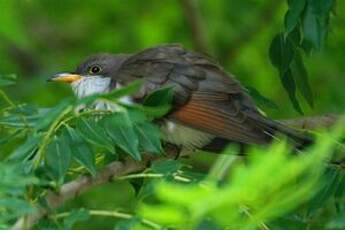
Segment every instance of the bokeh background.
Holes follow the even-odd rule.
[[[280,83],[277,72],[269,62],[268,51],[270,43],[275,34],[283,30],[283,20],[286,9],[286,0],[245,0],[241,1],[231,0],[202,0],[189,4],[184,0],[149,0],[145,1],[135,0],[86,0],[60,0],[56,1],[40,0],[0,0],[0,74],[17,74],[19,85],[8,88],[8,92],[18,99],[36,103],[40,106],[50,106],[71,93],[67,86],[48,84],[44,81],[53,73],[65,70],[71,70],[88,55],[99,52],[129,53],[162,43],[178,42],[188,48],[208,53],[222,63],[226,70],[233,73],[244,85],[256,88],[260,93],[274,101],[279,107],[278,109],[262,108],[269,115],[277,118],[298,117]],[[342,29],[345,22],[345,1],[337,1],[336,16],[332,18],[328,39],[323,50],[306,59],[312,87],[316,98],[315,108],[311,109],[303,103],[303,109],[307,115],[342,111],[345,103],[344,76],[345,31]]]
[[[203,0],[197,1],[175,0],[107,0],[0,0],[0,75],[17,75],[18,84],[5,88],[6,92],[17,101],[35,104],[40,107],[50,107],[66,96],[72,96],[70,88],[66,85],[48,84],[45,80],[57,72],[72,70],[88,55],[99,52],[130,53],[162,43],[180,43],[190,49],[210,54],[222,64],[226,70],[234,74],[246,86],[252,87],[277,104],[279,108],[261,107],[267,114],[276,119],[300,116],[293,108],[279,80],[278,73],[270,63],[268,53],[270,44],[275,34],[283,31],[283,21],[287,6],[285,0]],[[316,115],[328,113],[341,113],[345,107],[345,31],[343,27],[345,23],[345,1],[337,1],[336,14],[332,19],[328,39],[322,50],[305,59],[315,99],[315,107],[310,109],[300,96],[305,115]],[[90,191],[66,206],[121,209],[126,211],[134,209],[134,192],[127,182],[116,182]],[[95,218],[91,225],[83,225],[84,229],[89,228],[113,226],[112,219]]]

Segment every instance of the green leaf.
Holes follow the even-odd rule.
[[[20,145],[19,147],[15,149],[13,153],[9,156],[8,160],[13,161],[22,161],[22,160],[30,158],[33,153],[34,153],[38,146],[38,145],[42,138],[42,136],[43,135],[34,133],[26,139],[25,143]]]
[[[142,84],[142,82],[141,80],[137,80],[137,81],[132,82],[126,86],[118,89],[116,89],[102,96],[102,98],[111,99],[116,99],[120,98],[124,96],[130,95],[138,91],[140,88]]]
[[[110,138],[109,137],[106,133],[103,127],[102,128],[98,122],[97,122],[92,118],[88,119],[82,118],[78,120],[77,125],[77,129],[79,132],[84,138],[86,140],[91,144],[101,147],[106,149],[112,153],[115,153],[115,147],[112,143]]]
[[[320,17],[324,16],[328,16],[332,9],[336,1],[337,0],[308,0],[308,4],[309,4],[311,9],[312,9],[314,13]]]
[[[302,110],[298,101],[296,97],[296,85],[293,77],[290,70],[289,71],[285,73],[285,74],[281,79],[283,86],[286,90],[292,103],[295,110],[301,114],[303,114]]]
[[[58,138],[55,136],[52,142],[48,145],[47,150],[45,161],[47,168],[51,171],[53,178],[59,182],[59,183],[63,183],[63,181],[65,174],[66,174],[71,162],[71,151],[69,147],[68,142],[66,141],[64,136]]]
[[[122,220],[118,221],[114,229],[117,230],[129,230],[136,229],[141,223],[141,219],[137,217],[133,217],[131,218],[126,220]]]
[[[123,112],[116,113],[110,116],[105,117],[103,120],[105,129],[108,135],[111,137],[112,141],[124,151],[132,156],[134,159],[138,160],[142,159],[138,149],[139,145],[139,141],[138,137],[134,131],[133,125],[127,112],[123,110]]]
[[[89,213],[88,211],[84,209],[79,209],[81,210],[74,210],[65,218],[64,219],[63,224],[64,228],[62,229],[72,229],[73,225],[78,222],[81,221],[85,221],[89,219],[90,217]]]
[[[337,190],[337,189],[342,188],[341,185],[342,187],[343,172],[334,168],[327,168],[326,173],[325,171],[323,180],[324,181],[323,185],[317,193],[315,197],[310,201],[309,208],[309,212],[315,212],[320,208],[324,206],[328,200],[332,198],[335,194]]]
[[[0,125],[6,126],[17,127],[17,128],[24,127],[31,127],[37,125],[43,118],[44,117],[43,114],[34,114],[26,116],[25,116],[22,114],[9,114],[9,115],[1,117],[0,120]]]
[[[255,101],[259,106],[264,106],[273,109],[278,109],[278,107],[276,103],[262,95],[259,91],[252,87],[248,86],[244,87],[247,89],[250,95]]]
[[[327,224],[327,229],[345,229],[345,212],[341,213],[333,217],[331,221]]]
[[[14,107],[9,110],[8,111],[8,115],[0,117],[0,124],[5,126],[18,127],[24,127],[26,128],[35,126],[38,122],[40,122],[49,110],[45,109],[38,109],[33,106],[25,105],[19,105],[15,107]]]
[[[22,129],[18,129],[16,130],[11,133],[9,133],[5,136],[0,138],[0,145],[7,143],[13,140],[20,135],[23,130]]]
[[[139,144],[140,146],[145,152],[159,154],[163,152],[160,139],[161,135],[160,136],[160,131],[157,127],[152,124],[148,123],[143,123],[141,124],[134,125],[134,127],[135,131],[139,139]]]
[[[42,118],[36,125],[35,128],[35,130],[43,130],[50,126],[56,119],[68,110],[70,110],[72,109],[71,104],[71,99],[65,99],[56,106],[49,110]]]
[[[173,97],[173,87],[164,87],[159,89],[158,89],[149,94],[145,99],[143,105],[146,106],[164,106],[169,105],[172,103]]]
[[[67,138],[68,138],[72,156],[75,160],[87,169],[92,175],[96,174],[95,162],[94,155],[91,151],[89,147],[83,140],[81,136],[72,128],[68,126],[66,128],[67,133],[65,134]]]
[[[165,115],[170,111],[171,107],[170,105],[156,106],[145,106],[137,104],[132,104],[134,105],[130,105],[130,107],[138,110],[139,111],[140,111],[146,115],[151,118],[159,118]]]
[[[280,76],[283,86],[288,93],[290,99],[296,111],[297,111],[301,114],[303,114],[302,110],[298,101],[296,97],[296,83],[293,77],[291,70],[291,64],[294,60],[295,54],[295,47],[293,43],[289,38],[290,37],[285,38],[283,34],[278,34],[273,40],[271,44],[270,51],[270,58],[272,65],[276,67],[279,71]]]
[[[6,75],[0,75],[0,87],[5,86],[7,86],[15,84],[15,81],[17,77],[15,74],[8,74]]]
[[[151,167],[152,170],[157,173],[170,174],[175,172],[180,169],[181,169],[182,165],[179,161],[168,159],[170,160],[166,160],[158,161],[154,162]]]
[[[289,9],[285,16],[285,29],[287,33],[289,33],[293,31],[298,23],[299,23],[300,17],[306,5],[306,1],[308,0],[291,0],[289,4]]]
[[[279,71],[281,78],[282,78],[289,69],[292,61],[293,60],[295,51],[294,46],[290,39],[286,39],[283,34],[280,34],[276,35],[272,42],[270,47],[269,54],[272,65],[276,67]]]
[[[221,228],[215,223],[210,219],[205,219],[207,218],[203,219],[196,227],[195,230],[220,230],[223,228]]]
[[[145,200],[147,198],[149,199],[154,194],[154,190],[157,180],[161,180],[159,179],[151,179],[149,180],[145,180],[142,186],[141,186],[137,196],[139,200]]]
[[[308,73],[304,65],[301,51],[297,49],[295,55],[295,57],[291,65],[291,72],[294,79],[296,83],[297,87],[310,106],[313,107],[314,105],[314,100],[312,90],[309,82],[309,78]]]
[[[319,50],[321,49],[325,31],[326,28],[323,27],[320,22],[318,15],[316,15],[312,8],[313,7],[308,6],[303,19],[303,24],[304,40],[311,43],[314,49]]]
[[[11,216],[9,217],[21,216],[34,212],[35,210],[28,202],[23,199],[20,199],[9,197],[5,198],[0,198],[0,206],[1,206],[3,211],[11,212]],[[2,215],[4,215],[3,212]]]

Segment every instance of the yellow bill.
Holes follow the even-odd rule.
[[[71,83],[78,80],[82,78],[82,76],[78,74],[66,73],[60,73],[53,76],[53,77],[48,80],[51,81],[56,82]]]

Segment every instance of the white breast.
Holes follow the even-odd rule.
[[[110,92],[110,90],[111,78],[108,78],[100,76],[90,76],[82,78],[82,79],[72,83],[71,85],[74,93],[78,98],[81,98],[95,94],[105,93]],[[112,103],[108,101],[97,100],[94,104],[94,108],[98,110],[110,110],[115,111],[119,108],[118,107],[115,103]],[[119,101],[125,104],[131,104],[132,100],[130,96],[121,97]],[[120,84],[116,84],[116,89],[118,89],[122,87]]]
[[[179,146],[183,146],[185,149],[189,150],[193,150],[197,148],[200,148],[210,143],[214,137],[213,135],[182,125],[171,121],[166,120],[168,121],[163,122],[162,127],[161,125],[161,130],[163,134],[163,138],[168,142]]]
[[[111,78],[107,78],[99,76],[87,76],[89,77],[84,77],[81,79],[72,83],[71,85],[73,90],[75,94],[78,98],[82,98],[93,94],[110,92],[109,91],[110,84],[111,82]]]

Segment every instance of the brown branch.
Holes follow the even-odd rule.
[[[339,119],[345,117],[343,116],[332,114],[326,114],[328,115],[309,117],[305,117],[301,118],[291,119],[280,120],[281,123],[288,126],[300,129],[309,130],[316,130],[322,128],[329,128],[335,124]]]
[[[73,181],[67,183],[63,185],[58,193],[49,191],[45,198],[45,200],[49,208],[37,207],[37,211],[25,217],[20,218],[15,224],[12,229],[17,230],[26,229],[30,229],[42,218],[48,214],[50,210],[56,209],[68,200],[72,199],[92,188],[95,186],[107,183],[118,177],[144,170],[151,161],[167,158],[171,158],[176,156],[176,149],[172,148],[172,149],[165,150],[170,153],[166,157],[154,158],[146,156],[143,160],[139,162],[131,159],[127,159],[122,162],[118,161],[111,163],[98,173],[96,177],[87,176],[83,176]],[[341,117],[336,115],[327,115],[324,116],[304,118],[285,120],[281,120],[281,122],[287,125],[303,129],[316,129],[322,127],[326,128],[331,126]]]
[[[132,173],[143,170],[146,166],[149,160],[148,158],[140,162],[129,159],[122,162],[117,161],[107,165],[104,169],[100,171],[96,177],[87,176],[83,176],[73,181],[67,183],[63,185],[58,193],[53,192],[49,191],[45,198],[45,200],[49,208],[38,207],[36,212],[25,217],[20,218],[15,224],[12,229],[17,230],[26,229],[30,229],[43,217],[49,213],[49,210],[55,209],[62,205],[66,201],[74,198],[93,187],[99,185],[110,182],[114,178]]]
[[[182,9],[184,14],[184,16],[187,22],[189,27],[190,27],[192,39],[195,46],[195,49],[200,52],[207,53],[208,53],[208,48],[206,34],[204,30],[201,14],[199,8],[199,6],[195,0],[180,0]]]

